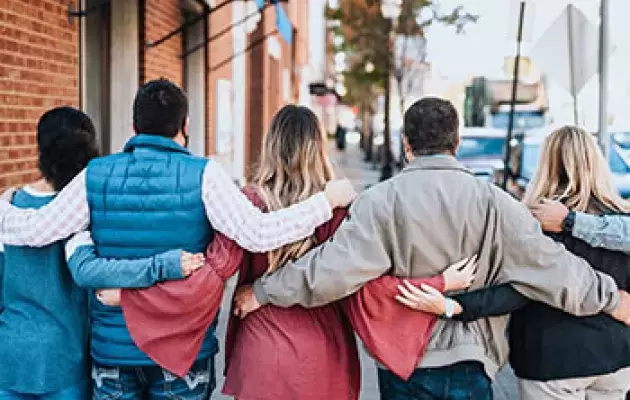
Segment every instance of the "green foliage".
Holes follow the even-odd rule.
[[[344,81],[348,91],[344,99],[348,103],[360,105],[371,104],[385,84],[390,58],[389,37],[392,22],[382,17],[380,0],[340,0],[340,7],[336,9],[326,9],[326,18],[337,23],[330,24],[333,35],[340,35],[344,40],[342,46],[330,50],[345,52],[349,68],[343,73]],[[425,28],[435,23],[439,23],[454,26],[458,33],[463,33],[466,25],[477,21],[478,16],[467,13],[462,5],[445,14],[439,11],[439,2],[435,0],[403,0],[401,14],[395,25],[397,35],[408,37],[423,36]],[[430,9],[432,17],[423,22],[418,17],[426,6]],[[368,73],[365,68],[367,63],[374,64],[374,70]],[[404,76],[405,71],[395,71],[398,77]]]

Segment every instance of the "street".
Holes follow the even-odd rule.
[[[336,151],[333,141],[329,145],[331,162],[335,170],[336,177],[347,177],[359,192],[372,185],[378,183],[380,172],[378,168],[363,161],[363,154],[357,145],[349,144],[344,153]],[[360,400],[378,400],[379,396],[377,383],[376,368],[374,363],[361,346],[362,387]],[[495,400],[514,400],[518,398],[515,378],[509,369],[501,372],[494,386]],[[230,301],[234,288],[235,277],[229,281],[225,294],[217,334],[219,342],[223,344]],[[231,398],[220,394],[223,382],[223,373],[224,359],[223,350],[217,357],[217,390],[212,398],[226,400]]]

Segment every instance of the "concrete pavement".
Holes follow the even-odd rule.
[[[330,158],[337,177],[345,177],[351,180],[358,192],[378,182],[380,170],[364,162],[361,150],[355,145],[348,145],[345,152],[338,152],[334,146],[334,142],[331,141],[329,147]],[[376,370],[373,360],[362,349],[361,353],[362,377],[362,388],[360,400],[379,400]],[[509,369],[499,374],[499,378],[495,384],[495,400],[514,400],[518,399],[515,380]],[[219,324],[217,333],[220,343],[224,343],[224,337],[225,333],[230,301],[234,288],[234,278],[228,282],[219,319]],[[224,353],[222,348],[220,353],[217,357],[217,389],[212,399],[224,400],[232,398],[219,394],[223,384]]]

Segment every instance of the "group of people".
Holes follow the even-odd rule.
[[[592,136],[578,127],[567,126],[551,133],[544,143],[540,164],[522,204],[490,183],[477,179],[454,159],[459,143],[459,118],[452,104],[439,98],[425,98],[412,105],[404,115],[404,147],[408,166],[393,178],[356,195],[348,180],[334,180],[320,121],[308,108],[288,104],[277,112],[265,137],[259,163],[248,186],[241,191],[215,161],[191,155],[188,150],[188,100],[182,90],[164,78],[141,86],[133,103],[134,135],[120,153],[98,158],[95,129],[87,115],[70,107],[53,108],[42,116],[37,127],[41,180],[4,194],[0,206],[0,400],[151,399],[211,399],[218,373],[225,373],[223,393],[241,400],[358,400],[361,376],[355,333],[377,364],[382,400],[492,399],[491,380],[508,359],[518,378],[522,399],[621,399],[630,388],[630,255],[630,204],[615,192],[611,174]],[[220,347],[214,332],[226,280],[239,273],[225,343],[226,371],[215,371],[214,359]]]

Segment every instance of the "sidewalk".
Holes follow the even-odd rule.
[[[347,145],[346,150],[342,152],[337,150],[334,141],[330,140],[328,144],[329,152],[329,157],[337,178],[347,177],[353,184],[357,191],[361,191],[372,185],[378,183],[380,175],[379,166],[364,162],[364,156],[362,151],[358,145]]]

